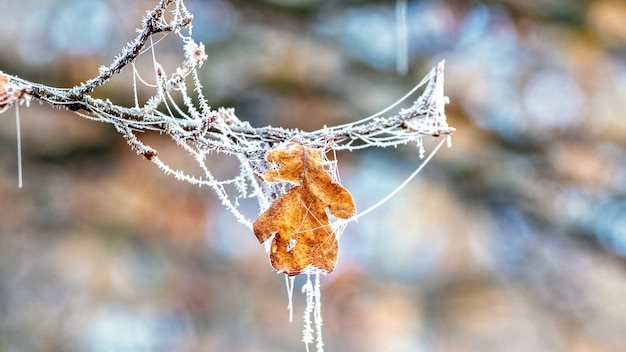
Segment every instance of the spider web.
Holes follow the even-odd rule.
[[[233,108],[211,109],[204,93],[198,70],[207,59],[203,45],[192,38],[192,16],[181,0],[170,1],[162,0],[161,4],[144,18],[141,33],[149,38],[148,45],[140,46],[138,42],[145,39],[141,35],[127,45],[109,67],[101,66],[99,78],[104,81],[120,73],[122,67],[130,63],[133,86],[134,106],[124,107],[83,94],[94,88],[96,79],[70,89],[54,88],[15,79],[11,82],[16,85],[28,85],[39,93],[36,97],[55,106],[66,106],[85,118],[112,124],[123,136],[134,150],[154,163],[164,172],[189,183],[212,188],[223,205],[245,226],[252,229],[252,221],[240,211],[240,199],[257,199],[260,214],[288,189],[288,185],[264,183],[257,176],[271,167],[264,159],[266,152],[278,146],[296,140],[313,148],[321,148],[327,155],[342,150],[353,151],[373,147],[390,147],[414,142],[422,158],[425,154],[423,137],[454,133],[454,129],[447,125],[444,107],[449,102],[443,91],[444,61],[440,62],[414,88],[392,105],[370,116],[350,123],[322,128],[312,132],[274,127],[253,128],[249,123],[238,118]],[[157,150],[141,140],[146,131],[156,131],[167,135],[195,161],[202,173],[194,174],[172,166],[160,158]],[[159,61],[156,48],[172,36],[182,49],[183,56],[182,65],[168,71]],[[235,159],[240,166],[235,176],[219,179],[209,167],[208,161],[213,154]],[[152,67],[152,77],[141,75],[135,63],[146,56]],[[399,109],[393,115],[387,115],[399,105],[415,96],[421,88],[421,93],[409,108]],[[336,159],[326,161],[327,171],[339,182]],[[140,104],[140,87],[153,89],[152,95]],[[169,13],[164,13],[169,4],[175,4]],[[81,96],[80,100],[67,99],[73,96]],[[135,56],[130,55],[135,50],[141,51]],[[167,32],[155,29],[168,28]]]
[[[12,77],[6,87],[26,92],[18,98],[31,98],[28,94],[33,90],[33,97],[57,106],[65,106],[85,118],[112,124],[134,150],[151,161],[166,173],[189,183],[212,188],[223,205],[245,226],[252,229],[252,220],[240,212],[240,200],[255,199],[259,206],[259,214],[267,209],[274,201],[288,190],[289,184],[265,183],[256,176],[272,167],[264,158],[269,150],[296,140],[312,148],[321,148],[325,156],[332,155],[332,160],[326,160],[326,170],[339,183],[335,151],[354,151],[372,147],[393,147],[414,142],[421,158],[425,157],[424,136],[450,135],[455,130],[447,125],[444,107],[449,102],[443,91],[444,79],[444,61],[437,64],[414,88],[392,105],[370,116],[350,123],[322,128],[312,132],[276,127],[253,128],[249,123],[238,118],[233,108],[211,109],[204,93],[198,70],[207,59],[204,46],[193,39],[192,15],[181,0],[161,0],[159,5],[144,17],[139,36],[127,45],[109,67],[102,66],[98,77],[71,89],[49,87]],[[86,94],[122,71],[127,64],[132,70],[123,72],[132,76],[134,105],[129,107],[118,106],[107,100],[97,99]],[[201,173],[194,173],[173,166],[160,158],[158,150],[144,142],[144,132],[153,131],[167,135],[195,161]],[[182,48],[182,62],[178,67],[169,69],[160,63],[157,47],[167,40]],[[219,178],[209,166],[209,161],[214,154],[233,159],[240,166],[235,174]],[[141,58],[150,62],[152,75],[141,74],[135,63]],[[151,96],[140,103],[140,87],[152,90]],[[401,104],[417,96],[410,107],[402,109],[396,108]],[[3,110],[13,103],[13,99],[3,104]],[[345,221],[334,225],[341,228]]]
[[[352,151],[373,147],[389,147],[414,142],[422,159],[425,155],[423,140],[425,135],[438,135],[450,130],[446,123],[444,109],[447,99],[443,94],[443,61],[413,89],[388,108],[358,121],[310,132],[277,128],[270,138],[259,137],[250,132],[255,130],[246,122],[239,119],[232,108],[209,109],[206,101],[201,94],[201,87],[195,68],[191,70],[195,91],[200,97],[200,109],[198,110],[182,84],[178,88],[183,98],[183,105],[179,105],[172,97],[170,90],[158,88],[159,94],[164,94],[168,99],[152,99],[152,104],[159,100],[167,107],[168,115],[158,112],[159,117],[167,121],[167,134],[197,162],[204,174],[202,178],[188,174],[183,170],[173,169],[156,155],[152,156],[152,148],[141,141],[135,132],[124,124],[115,126],[139,153],[146,155],[166,173],[174,175],[177,179],[192,183],[212,187],[222,203],[241,223],[250,228],[253,220],[242,214],[239,209],[239,200],[255,198],[259,206],[259,212],[263,212],[293,185],[286,183],[263,183],[257,176],[272,167],[264,158],[268,151],[286,144],[295,139],[310,146],[324,150],[324,167],[335,183],[341,183],[335,152],[343,150]],[[238,174],[232,178],[218,180],[207,165],[207,157],[214,154],[221,154],[237,158],[240,166]],[[408,99],[424,86],[424,91],[410,108],[398,110],[398,118],[404,120],[400,128],[383,115]],[[337,228],[333,230],[340,236],[346,220],[333,222]],[[370,132],[372,126],[376,126],[376,132]],[[196,133],[199,127],[203,133]],[[192,44],[187,47],[198,48]],[[206,129],[209,122],[212,126]]]
[[[182,181],[212,188],[223,205],[245,226],[252,229],[252,220],[240,211],[240,200],[256,198],[261,213],[289,189],[290,185],[283,183],[265,183],[256,176],[272,167],[264,158],[267,151],[295,139],[333,155],[333,160],[326,159],[325,167],[336,183],[340,183],[334,152],[342,150],[353,151],[373,147],[389,147],[414,142],[422,158],[425,154],[423,139],[425,135],[437,136],[451,131],[446,122],[444,107],[448,101],[443,92],[444,62],[439,63],[418,85],[392,105],[377,113],[354,122],[320,129],[312,132],[278,128],[253,128],[249,123],[238,118],[233,108],[220,108],[212,110],[203,94],[203,87],[197,70],[207,58],[203,44],[195,42],[192,36],[192,27],[190,23],[186,30],[178,30],[168,36],[176,35],[182,44],[184,59],[181,66],[168,73],[158,61],[156,48],[162,40],[152,42],[139,56],[150,56],[155,77],[142,77],[133,62],[132,68],[133,90],[135,105],[128,109],[143,115],[142,120],[111,114],[105,102],[94,101],[87,113],[76,112],[84,117],[110,123],[123,135],[131,147],[157,165],[160,169]],[[151,130],[164,132],[181,148],[193,158],[202,172],[201,176],[171,166],[160,158],[156,149],[142,141],[142,133]],[[227,179],[218,179],[210,169],[208,161],[215,153],[238,159],[239,167],[237,174]],[[138,97],[140,84],[154,89],[154,94],[141,106]],[[182,1],[177,1],[172,16],[175,20],[190,16]],[[410,99],[421,89],[422,93],[409,108],[399,109],[393,116],[384,116],[402,103]],[[335,222],[336,233],[340,234],[345,221]]]

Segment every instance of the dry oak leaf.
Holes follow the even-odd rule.
[[[263,243],[271,238],[270,259],[272,266],[277,270],[291,276],[297,275],[310,265],[327,273],[332,272],[337,262],[338,247],[336,237],[330,225],[327,209],[337,218],[347,219],[355,213],[356,209],[352,196],[345,188],[334,182],[322,165],[323,159],[322,150],[305,146],[299,142],[291,142],[286,149],[280,148],[272,149],[266,156],[267,161],[278,164],[278,168],[271,169],[261,176],[266,182],[289,182],[297,184],[276,201],[253,223],[253,230],[259,242]]]

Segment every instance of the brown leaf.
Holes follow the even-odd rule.
[[[265,181],[272,182],[288,181],[297,184],[282,197],[276,200],[253,224],[253,230],[260,244],[272,238],[270,249],[270,260],[275,269],[288,275],[297,275],[310,265],[328,273],[333,271],[337,260],[338,247],[335,235],[331,229],[326,208],[336,217],[346,219],[355,213],[355,205],[351,195],[345,188],[335,182],[322,166],[323,158],[321,150],[305,146],[298,142],[293,142],[285,149],[273,149],[266,156],[267,161],[279,164],[278,168],[267,171],[262,177]]]

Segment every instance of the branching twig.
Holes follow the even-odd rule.
[[[81,100],[84,94],[91,92],[96,88],[104,83],[114,75],[120,72],[127,65],[135,60],[145,46],[151,36],[158,33],[167,32],[178,31],[182,28],[191,24],[192,17],[176,18],[170,23],[165,22],[164,14],[167,7],[171,4],[173,0],[160,0],[159,4],[143,18],[141,29],[138,36],[123,49],[121,54],[114,60],[108,68],[101,67],[99,75],[82,84],[76,86],[71,89],[70,99]]]
[[[235,185],[239,191],[239,197],[258,197],[263,208],[269,202],[260,199],[267,190],[254,178],[253,173],[267,166],[263,158],[264,154],[278,144],[297,139],[310,146],[327,150],[352,150],[375,146],[384,147],[415,142],[421,147],[421,140],[424,135],[436,136],[453,133],[455,129],[447,126],[444,110],[447,100],[443,92],[443,62],[437,65],[411,92],[387,109],[369,117],[355,122],[308,132],[277,127],[254,127],[238,118],[231,107],[212,111],[204,98],[196,69],[207,59],[203,45],[195,42],[191,37],[192,17],[181,0],[160,0],[158,5],[144,17],[136,38],[128,44],[108,67],[101,67],[97,76],[72,88],[55,88],[0,73],[0,113],[15,103],[31,99],[71,110],[83,117],[112,124],[136,151],[155,163],[166,172],[192,183],[210,186],[242,222],[251,225],[237,210],[224,187],[228,185]],[[142,106],[125,107],[93,97],[89,94],[134,61],[143,52],[152,48],[152,36],[165,32],[176,33],[183,41],[184,61],[169,77],[158,62],[154,61],[157,88],[155,94]],[[198,178],[170,168],[158,158],[158,151],[139,140],[138,133],[149,130],[158,131],[168,135],[198,161],[205,174],[205,178]],[[236,156],[242,163],[240,175],[230,180],[220,181],[214,179],[205,162],[206,156],[213,153]],[[424,91],[411,107],[385,117],[388,111],[423,87]],[[187,95],[185,81],[191,74],[199,110],[194,106],[193,99]],[[184,105],[179,107],[171,94],[175,91],[182,95]],[[169,22],[165,17],[170,12],[172,18]],[[175,8],[171,11],[166,11],[172,4]],[[185,28],[188,35],[181,32]]]

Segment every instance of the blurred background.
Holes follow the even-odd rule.
[[[421,80],[436,63],[445,58],[448,124],[457,128],[451,149],[443,148],[421,174],[391,201],[348,227],[341,239],[337,271],[322,278],[323,333],[327,351],[626,351],[626,94],[626,2],[614,0],[409,1],[406,13],[408,71],[397,73],[396,1],[242,0],[186,1],[194,16],[194,37],[205,44],[208,57],[200,73],[209,105],[235,107],[238,116],[255,124],[313,129],[359,119],[390,105]],[[83,119],[71,113],[35,103],[21,109],[24,188],[18,189],[15,118],[12,110],[0,115],[0,351],[302,351],[303,278],[296,278],[294,322],[290,324],[284,278],[272,271],[264,249],[251,232],[220,207],[211,191],[179,182],[133,152],[111,126]],[[67,88],[96,75],[99,65],[107,65],[132,37],[143,16],[157,1],[136,0],[0,0],[0,70],[43,84]],[[339,154],[339,172],[361,211],[376,202],[408,176],[420,162],[415,146]],[[132,105],[132,82],[127,72],[95,93],[120,104]],[[157,59],[167,68],[181,63],[181,42],[171,35],[159,43]],[[184,160],[183,152],[157,134],[145,137],[166,159]],[[138,62],[139,69],[150,73],[150,56],[144,55]],[[217,164],[212,167],[218,173],[233,166]]]

